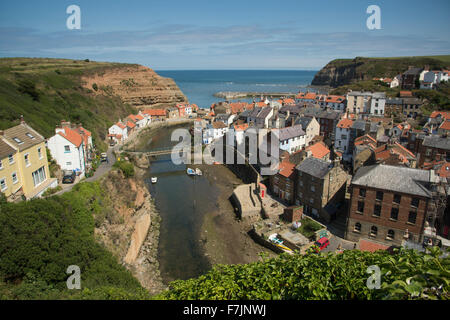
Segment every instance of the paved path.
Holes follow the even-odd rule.
[[[110,147],[109,146],[107,153],[109,162],[102,162],[97,169],[92,177],[88,178],[82,181],[88,182],[91,182],[96,181],[100,178],[106,173],[110,171],[116,159],[113,152],[114,148]],[[54,194],[56,195],[60,195],[72,190],[75,185],[80,181],[78,177],[77,178],[74,184],[62,184],[63,190],[62,190],[58,192]]]

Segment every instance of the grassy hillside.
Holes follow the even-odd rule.
[[[330,62],[316,74],[311,85],[325,85],[335,87],[352,84],[359,81],[369,81],[376,77],[380,78],[388,77],[392,78],[401,73],[405,72],[409,66],[423,68],[426,66],[433,70],[449,69],[450,65],[450,55],[444,55],[440,56],[403,57],[370,58],[366,57],[357,57],[353,59],[337,59]]]
[[[119,98],[111,95],[93,95],[86,89],[81,86],[80,76],[88,73],[100,72],[108,68],[123,66],[123,64],[55,59],[9,58],[2,58],[0,62],[0,129],[4,129],[17,124],[20,115],[24,115],[25,121],[47,138],[53,135],[55,127],[62,119],[76,123],[82,123],[85,128],[92,131],[94,140],[102,147],[106,146],[100,141],[104,140],[108,127],[120,118],[135,111],[132,107],[123,103]]]

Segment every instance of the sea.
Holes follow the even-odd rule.
[[[223,91],[238,92],[290,92],[295,93],[307,90],[317,71],[287,70],[169,70],[155,70],[160,76],[172,78],[181,90],[187,97],[190,103],[195,103],[201,108],[208,108],[214,103],[225,100],[221,98],[214,97],[215,93]],[[237,99],[241,101],[251,102],[252,99]]]

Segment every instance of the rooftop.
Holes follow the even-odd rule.
[[[441,149],[448,150],[450,150],[450,138],[437,135],[431,135],[425,137],[422,144],[424,146]]]
[[[359,168],[352,180],[352,185],[374,188],[407,194],[431,198],[431,193],[426,187],[430,180],[431,174],[429,171],[409,168],[405,167],[379,164]]]
[[[3,131],[4,133],[4,137],[8,142],[8,143],[16,148],[20,151],[25,150],[33,146],[41,143],[45,141],[44,137],[42,136],[24,122],[16,126],[7,129]]]
[[[319,159],[313,157],[309,157],[309,158],[304,159],[296,168],[298,171],[306,173],[314,177],[321,179],[328,173],[333,166],[331,162],[329,162]]]

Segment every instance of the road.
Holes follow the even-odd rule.
[[[114,148],[110,147],[109,146],[107,153],[109,162],[105,162],[101,163],[95,172],[93,176],[82,181],[88,182],[91,182],[96,181],[100,178],[105,174],[110,171],[116,159],[113,152]],[[77,176],[76,182],[72,184],[62,184],[63,190],[62,190],[58,192],[54,194],[56,195],[60,195],[72,190],[73,188],[79,181],[78,177]]]

